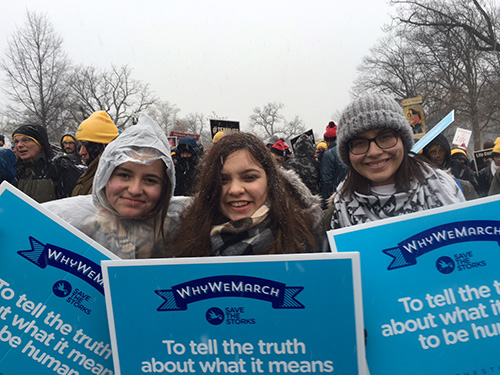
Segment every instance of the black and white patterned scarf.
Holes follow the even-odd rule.
[[[269,211],[268,205],[264,204],[250,217],[241,219],[236,221],[230,221],[220,225],[212,227],[211,234],[211,251],[213,256],[249,255],[262,253],[269,250],[272,244],[273,239],[271,227],[271,220],[268,215]]]
[[[425,182],[421,183],[416,181],[412,182],[412,187],[409,191],[396,193],[389,195],[365,195],[357,192],[352,196],[342,198],[340,193],[335,195],[334,202],[335,209],[330,224],[330,229],[341,228],[386,218],[397,216],[465,201],[462,191],[456,181],[449,175],[445,172],[437,169],[425,168]],[[339,185],[339,191],[342,185]]]

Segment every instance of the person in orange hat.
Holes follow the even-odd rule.
[[[72,192],[72,196],[92,194],[93,180],[96,172],[100,157],[106,146],[119,135],[118,129],[108,114],[104,111],[97,111],[79,125],[76,134],[76,138],[78,142],[78,148],[79,154],[88,168],[84,174],[79,178],[75,187]]]

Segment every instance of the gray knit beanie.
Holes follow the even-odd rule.
[[[387,95],[379,94],[367,94],[351,102],[344,110],[338,123],[337,140],[338,153],[343,163],[348,166],[350,166],[348,142],[361,133],[369,130],[383,128],[397,131],[401,138],[406,152],[410,150],[414,143],[414,139],[412,129],[404,114],[402,107],[397,101]]]

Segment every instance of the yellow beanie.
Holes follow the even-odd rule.
[[[455,148],[451,150],[451,154],[450,156],[454,155],[455,154],[460,153],[464,155],[466,157],[468,157],[465,151],[459,148]]]
[[[93,113],[90,117],[83,121],[79,126],[76,132],[76,137],[78,141],[88,141],[96,143],[108,144],[119,135],[118,129],[108,114],[104,111],[98,111]]]
[[[500,137],[499,137],[495,140],[495,144],[492,152],[495,153],[499,153],[500,155]]]
[[[223,131],[219,131],[214,135],[213,139],[213,143],[215,143],[221,139],[223,136],[224,138],[224,133]]]
[[[327,146],[326,142],[320,142],[318,143],[316,148],[319,150],[320,149],[327,149],[328,146]]]
[[[62,142],[70,142],[75,143],[74,138],[68,135],[66,136],[64,136],[62,140]]]

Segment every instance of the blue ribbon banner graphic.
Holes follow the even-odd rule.
[[[393,259],[387,270],[397,269],[417,264],[416,258],[444,246],[465,242],[478,241],[492,241],[500,243],[500,221],[488,221],[463,221],[440,225],[419,233],[399,243],[398,247],[381,250]]]
[[[305,306],[294,298],[303,290],[303,287],[286,287],[285,284],[266,279],[246,276],[222,275],[193,280],[188,282],[176,285],[168,290],[155,290],[155,293],[166,301],[156,311],[178,311],[187,310],[187,304],[203,300],[222,297],[238,297],[258,299],[271,302],[274,309],[303,309]]]
[[[44,245],[43,243],[30,236],[29,238],[32,249],[19,251],[18,254],[44,270],[48,265],[60,269],[77,277],[88,283],[104,295],[103,280],[100,265],[74,252],[49,244]]]

